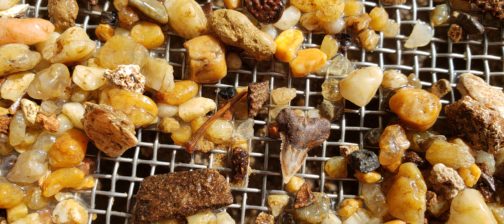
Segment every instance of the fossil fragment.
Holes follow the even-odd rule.
[[[292,176],[298,171],[306,157],[308,152],[313,148],[323,143],[330,136],[330,123],[327,119],[313,118],[309,118],[302,116],[298,116],[295,112],[288,108],[286,108],[279,113],[276,120],[279,125],[280,136],[282,141],[280,156],[281,167],[284,180],[284,183],[288,183]]]

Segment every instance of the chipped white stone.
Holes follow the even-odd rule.
[[[119,65],[116,69],[112,70],[106,70],[105,74],[105,78],[107,78],[110,82],[119,87],[133,92],[142,93],[144,92],[145,84],[146,82],[145,77],[140,71],[140,66],[133,64],[128,65]]]
[[[26,99],[21,99],[20,103],[23,114],[26,120],[27,121],[31,124],[35,124],[37,115],[41,107],[34,102],[30,100]]]

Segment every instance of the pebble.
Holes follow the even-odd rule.
[[[436,163],[433,167],[430,173],[429,180],[430,186],[438,195],[442,196],[446,199],[451,199],[455,197],[459,192],[465,188],[464,181],[460,175],[459,175],[455,169],[448,167],[441,163]]]
[[[28,45],[22,44],[7,44],[0,47],[0,77],[9,74],[17,72],[26,71],[32,69],[39,63],[41,59],[41,55],[37,52],[31,51]]]
[[[133,40],[131,37],[119,35],[115,35],[115,36],[108,40],[100,49],[97,54],[97,62],[100,67],[111,69],[115,69],[119,65],[125,65],[134,64],[138,65],[142,67],[145,63],[148,56],[148,50],[142,45]]]
[[[200,84],[215,83],[227,75],[227,69],[225,55],[225,49],[218,39],[209,35],[204,35],[202,36],[196,37],[184,43],[184,47],[187,49],[189,70],[190,79]]]
[[[179,108],[178,114],[181,119],[186,122],[189,122],[198,117],[200,117],[206,115],[207,113],[216,109],[216,103],[212,100],[207,98],[201,97],[195,97],[180,105]]]
[[[286,105],[290,103],[296,96],[296,89],[294,88],[280,87],[282,88],[277,88],[271,91],[271,98],[274,104],[279,105]]]
[[[434,35],[434,29],[426,23],[422,21],[418,20],[411,33],[404,45],[405,48],[414,48],[421,47],[425,46],[430,43]]]
[[[348,160],[349,164],[353,169],[363,173],[367,173],[375,170],[379,168],[380,166],[379,159],[378,161],[378,156],[373,152],[368,150],[362,149],[363,150],[358,150],[353,152],[349,155]]]
[[[233,46],[241,48],[258,60],[270,60],[276,49],[276,45],[272,37],[258,29],[249,19],[248,17],[238,11],[225,9],[220,9],[213,12],[210,19],[210,26],[223,43]]]
[[[350,73],[347,77],[340,81],[340,91],[342,96],[346,99],[358,106],[362,107],[368,104],[376,93],[383,79],[383,74],[382,70],[378,67],[374,66],[370,66],[356,70]]]
[[[475,163],[475,160],[470,151],[470,149],[462,140],[457,138],[449,142],[442,140],[437,139],[432,142],[430,146],[427,150],[425,156],[428,162],[433,165],[438,163],[442,163],[451,168],[458,169],[464,167],[468,167]]]
[[[385,194],[383,193],[381,185],[379,183],[377,184],[362,184],[361,193],[363,201],[366,206],[373,214],[375,216],[380,218],[386,215],[388,211],[388,207]]]
[[[73,71],[72,77],[72,81],[83,90],[88,91],[93,91],[101,87],[107,83],[107,80],[104,75],[106,70],[102,68],[96,67],[90,67],[81,65],[77,65]]]
[[[281,214],[288,204],[290,199],[289,195],[282,195],[278,194],[276,195],[268,195],[267,199],[268,207],[270,208],[271,212],[274,217],[278,217]]]
[[[275,27],[281,30],[286,30],[293,27],[294,26],[299,22],[301,15],[301,11],[300,13],[299,9],[294,6],[290,6],[285,9],[285,10],[279,20],[275,23],[274,24]]]
[[[390,172],[394,172],[399,166],[406,150],[410,147],[410,143],[406,135],[406,131],[399,125],[396,124],[387,126],[382,133],[379,143],[380,149],[379,158],[380,164]]]
[[[42,176],[46,175],[47,170],[48,172],[47,153],[42,150],[30,150],[22,153],[18,156],[16,163],[10,171],[7,176],[8,180],[17,183],[28,184],[33,183],[39,180]]]
[[[328,59],[332,59],[337,53],[339,48],[339,43],[337,39],[334,36],[330,35],[325,35],[322,41],[320,48],[327,56]]]
[[[158,102],[176,106],[181,104],[187,101],[197,95],[199,89],[199,85],[195,82],[190,80],[184,80],[175,82],[174,87],[170,90],[160,92],[156,95]]]
[[[26,15],[30,5],[28,4],[18,4],[20,5],[16,5],[8,9],[4,10],[0,10],[0,18],[20,18]]]
[[[414,163],[404,163],[399,168],[399,170],[387,194],[387,203],[389,207],[389,212],[391,215],[408,223],[417,224],[423,224],[426,208],[426,196],[427,188],[421,172]]]
[[[176,33],[186,39],[190,39],[201,35],[207,32],[208,28],[208,21],[203,10],[199,4],[194,0],[168,0],[164,2],[164,3],[170,19],[169,22],[170,25]]]
[[[436,6],[432,12],[430,18],[431,23],[434,27],[439,26],[445,23],[450,17],[449,11],[450,7],[446,4],[438,4],[440,5],[436,5]]]
[[[18,43],[22,44],[31,45],[41,42],[45,41],[54,30],[55,29],[54,25],[50,22],[46,20],[37,18],[26,18],[22,19],[14,18],[7,18],[5,19],[0,19],[0,28],[3,32],[0,35],[0,45],[12,43]]]
[[[397,89],[404,86],[408,85],[408,78],[398,70],[396,70],[390,69],[392,70],[388,70],[384,71],[383,82],[382,80],[381,86],[386,89],[393,90]]]
[[[165,24],[168,23],[168,16],[167,11],[162,3],[158,1],[154,0],[129,0],[129,4],[131,5],[143,13],[150,18],[161,24]]]
[[[73,102],[68,102],[70,103],[65,103],[62,108],[62,113],[66,115],[71,121],[74,127],[81,129],[83,129],[82,119],[84,118],[85,109],[83,105],[81,103]]]
[[[52,49],[52,53],[50,57],[43,54],[45,59],[50,61],[52,63],[62,63],[67,64],[81,61],[89,57],[90,54],[93,53],[96,47],[96,43],[90,39],[86,32],[83,28],[77,27],[71,27],[61,34],[56,40],[50,39],[51,41],[45,45],[46,48]]]
[[[328,160],[325,162],[324,169],[325,173],[330,177],[335,178],[346,178],[348,174],[347,169],[347,163],[345,158],[341,156],[336,156],[338,157],[332,157]]]
[[[158,110],[156,103],[152,99],[145,95],[139,93],[133,92],[124,89],[112,88],[102,91],[100,95],[100,104],[106,104],[111,106],[116,110],[123,112],[137,128],[143,126],[149,125],[157,122]]]
[[[497,222],[494,217],[491,211],[485,202],[480,192],[474,189],[467,188],[460,192],[453,200],[450,207],[450,215],[447,224],[472,224],[476,223],[497,224]]]
[[[173,117],[177,115],[178,113],[178,107],[176,106],[166,104],[162,103],[158,103],[157,105],[158,109],[158,116],[161,118],[169,117]]]
[[[424,131],[432,127],[437,120],[442,108],[442,106],[437,96],[425,90],[421,89],[404,88],[397,91],[389,100],[389,106],[392,112],[394,112],[405,125],[412,129],[419,131]]]
[[[242,66],[242,61],[240,57],[237,53],[233,52],[231,52],[226,55],[226,64],[228,68],[228,69],[233,70],[237,70],[241,68]]]
[[[160,47],[164,42],[165,38],[165,37],[162,30],[160,26],[154,23],[146,22],[143,21],[138,23],[134,25],[130,32],[131,37],[137,42],[141,44],[148,49],[152,49]]]
[[[15,101],[19,99],[25,94],[27,89],[30,85],[30,84],[35,78],[35,74],[30,72],[22,72],[24,73],[20,73],[8,76],[3,83],[0,88],[0,92],[1,96],[3,99],[7,99],[13,101]]]
[[[87,223],[88,219],[88,212],[86,208],[79,202],[74,199],[68,199],[62,201],[58,203],[52,212],[52,221],[57,224],[65,224],[69,223],[76,224],[83,224]]]
[[[158,58],[153,58],[149,57],[146,61],[145,65],[142,68],[141,72],[145,77],[145,86],[154,90],[162,92],[174,90],[173,89],[175,86],[173,74],[174,71],[172,66],[164,59]]]
[[[332,102],[324,99],[318,107],[321,118],[322,117],[332,122],[340,119],[344,112],[345,104],[344,105],[344,100],[342,99],[336,102]]]
[[[165,117],[161,119],[161,120],[158,127],[160,131],[164,132],[165,133],[171,133],[175,131],[180,128],[180,124],[179,123],[175,118],[169,117]]]
[[[334,78],[327,78],[323,83],[321,87],[322,89],[322,96],[325,98],[323,99],[332,102],[337,102],[341,100],[342,100],[342,96],[340,92],[339,85],[340,81],[338,79]]]
[[[70,77],[70,73],[68,69],[64,64],[57,63],[50,66],[50,67],[38,72],[35,78],[31,83],[27,90],[29,96],[35,99],[47,100],[52,99],[61,99],[69,97],[69,93],[65,90],[70,87],[72,82]]]
[[[275,41],[277,48],[276,47],[275,57],[280,61],[285,62],[289,62],[293,60],[297,55],[298,51],[302,44],[304,40],[303,34],[300,30],[296,29],[289,29],[282,32],[276,37]]]
[[[331,21],[327,22],[323,22],[321,25],[326,34],[336,34],[342,32],[345,27],[345,21],[342,16],[341,18]]]
[[[325,64],[327,60],[327,55],[319,49],[314,48],[305,49],[299,50],[296,58],[289,62],[289,65],[291,69],[291,75],[296,78],[300,78],[305,77],[310,73],[315,72],[322,68]]]

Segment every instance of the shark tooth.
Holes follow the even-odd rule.
[[[281,146],[280,159],[281,166],[284,183],[288,183],[294,174],[300,169],[310,150],[315,147],[323,143],[330,136],[330,123],[328,120],[321,118],[308,118],[304,116],[300,116],[290,109],[286,108],[279,113],[276,119],[279,126],[280,135],[282,142]]]

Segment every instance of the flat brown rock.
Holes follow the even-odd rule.
[[[150,223],[162,220],[171,219],[180,219],[194,214],[203,210],[225,207],[233,202],[233,197],[231,193],[229,184],[221,174],[215,170],[205,169],[204,170],[186,171],[151,176],[144,179],[136,196],[136,202],[133,214],[133,223],[138,224]]]
[[[504,148],[504,118],[501,117],[498,111],[490,109],[483,103],[476,100],[468,96],[466,96],[452,104],[445,107],[445,111],[448,121],[455,129],[456,134],[464,138],[474,149],[487,151],[494,154],[503,148]]]
[[[504,117],[504,94],[501,90],[486,83],[483,79],[479,77],[469,73],[465,73],[460,76],[457,86],[458,91],[464,96],[470,96],[475,100],[483,104],[490,109],[496,110],[503,119]]]
[[[82,120],[85,132],[94,143],[97,148],[106,154],[111,157],[117,157],[123,154],[128,149],[135,146],[138,142],[138,141],[135,135],[135,127],[123,112],[116,111],[110,106],[101,104],[85,103],[85,112],[84,117]]]

